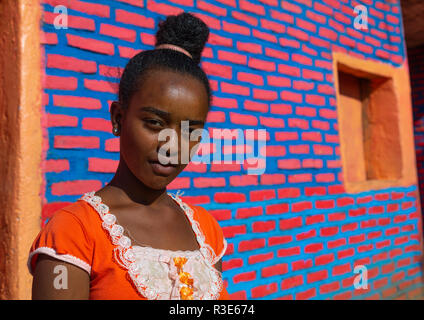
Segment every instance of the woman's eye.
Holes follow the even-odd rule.
[[[163,124],[159,121],[151,119],[147,119],[149,120],[145,120],[150,124],[151,124],[155,126],[159,125],[159,126]]]

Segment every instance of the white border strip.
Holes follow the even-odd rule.
[[[88,273],[90,276],[91,274],[91,267],[89,264],[82,260],[72,255],[68,254],[57,254],[55,250],[53,248],[47,247],[40,247],[35,250],[31,252],[28,258],[27,264],[30,274],[33,275],[33,271],[31,267],[31,263],[32,259],[35,254],[45,254],[57,259],[65,262],[70,263],[82,269]]]

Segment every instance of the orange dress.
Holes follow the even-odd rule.
[[[99,196],[95,196],[94,191],[86,193],[74,203],[57,211],[39,233],[31,246],[28,259],[28,267],[31,274],[35,268],[38,254],[42,253],[75,265],[86,271],[90,276],[90,299],[103,300],[165,299],[226,300],[230,298],[224,286],[221,273],[214,266],[223,256],[227,247],[227,242],[217,221],[204,207],[186,204],[178,195],[168,193],[182,208],[191,224],[200,248],[194,251],[174,251],[134,245],[128,237],[124,235],[124,228],[116,223],[116,218]]]

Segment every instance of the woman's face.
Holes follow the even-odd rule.
[[[132,173],[136,177],[147,186],[157,190],[165,188],[189,163],[182,161],[182,155],[181,140],[185,139],[190,156],[192,149],[199,143],[200,138],[194,141],[189,141],[185,132],[190,132],[195,129],[200,129],[204,127],[208,111],[208,97],[203,83],[191,76],[170,71],[156,70],[148,74],[139,90],[133,95],[127,109],[122,111],[122,118],[119,122],[120,132],[120,148],[121,158]],[[170,153],[160,153],[178,161],[176,165],[165,169],[158,164],[151,161],[160,161],[159,150],[165,144],[170,147]],[[173,139],[168,137],[165,141],[160,141],[159,134],[162,129],[173,129],[176,133]],[[183,125],[183,120],[189,120],[187,129]]]

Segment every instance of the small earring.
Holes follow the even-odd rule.
[[[113,129],[113,133],[116,134],[118,133],[118,128],[114,127]]]

